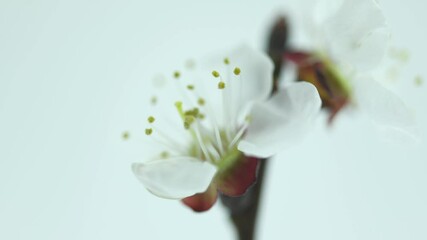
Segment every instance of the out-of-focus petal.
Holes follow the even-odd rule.
[[[263,158],[272,156],[281,150],[297,142],[308,132],[316,115],[319,111],[321,106],[321,100],[316,89],[312,84],[304,82],[301,82],[290,85],[285,89],[280,91],[266,102],[260,103],[256,103],[253,107],[251,115],[251,124],[248,129],[246,134],[243,139],[238,145],[238,149],[247,155],[260,157]]]
[[[360,70],[368,70],[374,68],[384,56],[389,35],[386,29],[386,20],[380,8],[375,0],[345,0],[337,11],[325,21],[321,28],[324,32],[325,43],[328,45],[328,49],[334,61],[340,62],[352,65]]]
[[[316,25],[318,27],[323,24],[326,20],[335,14],[342,5],[345,0],[311,0],[310,2],[311,8],[306,9],[311,11],[312,15],[311,17]]]
[[[367,35],[352,46],[346,45],[346,42],[341,42],[341,46],[338,42],[332,49],[334,57],[342,61],[342,62],[350,65],[356,69],[362,71],[367,71],[372,69],[379,65],[383,59],[385,53],[388,47],[390,36],[386,29],[379,29]]]
[[[372,77],[358,76],[354,82],[354,97],[359,108],[368,115],[370,116],[373,121],[392,130],[394,129],[415,136],[416,123],[413,115],[404,102],[396,95],[371,78]]]
[[[216,172],[216,167],[207,162],[204,162],[194,158],[184,157],[175,157],[177,158],[163,159],[142,163],[135,163],[131,166],[133,171],[136,176],[150,192],[162,198],[179,199],[194,195],[206,191]]]

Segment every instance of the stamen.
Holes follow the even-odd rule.
[[[149,128],[145,129],[145,134],[149,136],[150,135],[153,133],[153,129],[152,128]]]
[[[218,125],[215,120],[214,115],[212,111],[212,108],[209,103],[206,102],[204,98],[200,97],[199,97],[197,101],[197,105],[203,106],[207,113],[206,115],[202,113],[195,114],[191,114],[196,118],[202,120],[206,118],[207,116],[207,118],[212,125],[214,129],[215,136],[217,144],[217,149],[218,147],[222,155],[223,151],[224,152],[222,143],[219,131]],[[184,116],[187,114],[182,111],[182,115]],[[196,137],[193,132],[192,135],[193,135],[195,139]]]
[[[235,123],[234,119],[235,119],[239,110],[237,105],[235,104],[239,102],[240,101],[236,101],[234,94],[235,94],[235,89],[236,85],[232,78],[232,72],[229,66],[227,66],[227,74],[228,78],[227,79],[228,83],[227,89],[225,92],[225,99],[227,106],[228,113],[227,114],[228,117],[227,120],[229,123],[226,128],[229,131],[225,132],[227,133],[227,138],[230,140],[237,130],[237,124],[233,124]],[[240,69],[235,67],[234,72],[235,76],[237,70],[239,74],[240,73]],[[241,89],[237,89],[238,92]]]
[[[195,134],[198,141],[199,145],[202,150],[202,151],[206,158],[209,162],[212,162],[211,156],[209,154],[201,136],[199,128],[197,121],[195,124]]]
[[[196,107],[197,108],[193,108],[192,112],[194,117],[197,117],[199,113],[199,109]]]
[[[241,128],[229,145],[229,148],[232,148],[240,139],[244,133],[245,131],[249,126],[249,122],[247,120],[244,125]]]
[[[233,71],[233,72],[236,76],[240,75],[241,71],[242,70],[238,67],[235,67]]]
[[[126,131],[122,133],[122,139],[124,140],[128,140],[130,136],[129,132],[127,131]]]
[[[185,115],[183,111],[182,104],[182,102],[181,101],[177,101],[176,103],[175,101],[175,106],[181,118],[184,119]]]
[[[221,76],[218,73],[218,78],[219,76],[220,80],[218,83],[218,89],[221,90],[222,105],[223,113],[224,111],[223,123],[225,127],[225,132],[227,136],[227,139],[230,140],[230,134],[229,127],[226,127],[229,125],[230,121],[231,113],[229,104],[232,103],[231,100],[230,96],[231,92],[231,89],[225,89],[227,84],[229,84],[225,81],[229,81],[229,79],[225,79]],[[228,76],[230,71],[226,71]],[[228,65],[227,68],[228,70]]]
[[[187,85],[187,89],[190,90],[194,90],[194,85]]]
[[[195,118],[193,116],[189,115],[188,114],[185,118],[184,123],[184,127],[185,129],[189,129],[191,125],[195,120]]]
[[[181,94],[181,96],[183,96],[187,102],[192,104],[195,105],[195,101],[189,93],[188,91],[185,91],[185,87],[186,88],[190,90],[191,87],[185,86],[181,84],[183,82],[181,81],[175,81],[176,87],[180,92]],[[194,89],[194,86],[193,87]]]
[[[155,120],[156,119],[152,116],[149,116],[147,120],[150,124],[154,122]]]
[[[238,103],[242,102],[241,101],[242,92],[243,86],[243,79],[242,74],[241,76],[239,72],[239,75],[236,75],[237,80],[238,82],[237,97],[235,102]],[[234,120],[235,121],[234,123],[236,127],[238,126],[239,122],[238,123],[238,118],[237,113]],[[241,106],[238,106],[236,103],[235,106],[236,104],[235,108],[237,109]],[[237,129],[236,130],[237,132]]]
[[[184,149],[185,147],[179,142],[178,142],[174,139],[168,134],[166,134],[154,124],[153,124],[151,129],[150,131],[156,134],[152,136],[152,137],[158,141],[163,143],[163,145],[168,146],[169,146],[170,149]]]
[[[178,154],[183,154],[183,148],[179,145],[174,145],[173,141],[172,143],[171,143],[165,140],[166,139],[161,139],[154,135],[150,137],[151,140],[155,142],[159,145],[161,145],[168,149],[169,149],[177,153]]]
[[[229,58],[224,58],[224,64],[229,65],[230,63]]]
[[[219,72],[214,70],[213,72],[212,70],[212,75],[216,78],[218,78],[220,76]]]
[[[185,111],[184,115],[187,116],[191,116],[195,118],[198,117],[199,113],[199,109],[197,107],[195,108],[194,108],[190,110]]]
[[[207,144],[207,149],[210,155],[211,154],[213,157],[215,162],[221,159],[221,157],[217,150],[213,145],[212,143],[208,145]]]
[[[204,106],[205,104],[205,100],[203,98],[199,98],[198,100],[198,104],[201,106]]]
[[[208,102],[206,105],[205,109],[207,112],[207,116],[213,127],[214,131],[215,139],[216,137],[217,147],[218,147],[221,154],[225,152],[224,151],[222,141],[220,134],[219,128],[217,123],[215,119],[215,115],[213,113],[212,108]]]
[[[179,79],[181,75],[182,74],[178,71],[176,71],[173,73],[173,77],[176,79]]]
[[[221,90],[225,88],[226,84],[225,86],[225,82],[221,81],[218,83],[218,89],[222,89]]]

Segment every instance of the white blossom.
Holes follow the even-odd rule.
[[[291,145],[308,132],[314,118],[320,109],[321,101],[315,87],[308,83],[296,83],[270,97],[273,84],[272,76],[273,70],[273,63],[264,53],[256,51],[248,47],[241,47],[222,57],[195,63],[203,63],[192,75],[177,70],[171,80],[176,86],[171,93],[166,92],[164,98],[158,97],[158,101],[167,102],[175,108],[171,113],[176,116],[164,121],[173,123],[173,133],[183,133],[177,137],[167,131],[162,131],[161,127],[156,125],[160,117],[154,115],[148,118],[147,137],[164,146],[165,150],[158,158],[140,163],[134,163],[131,168],[136,176],[150,192],[162,198],[181,199],[206,191],[222,172],[234,165],[243,156],[251,156],[259,158],[269,157]],[[170,99],[177,91],[181,99]]]

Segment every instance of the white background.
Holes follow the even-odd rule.
[[[160,72],[167,75],[189,57],[198,56],[245,42],[262,49],[269,25],[279,13],[288,13],[293,1],[214,1],[207,3],[200,1],[82,1],[48,1],[0,0],[0,239],[105,239],[234,239],[232,229],[220,204],[204,214],[195,214],[177,202],[158,198],[147,192],[131,173],[130,163],[144,160],[144,154],[137,141],[123,142],[120,136],[125,129],[142,129],[147,112],[147,100],[152,94],[151,77]],[[414,112],[420,127],[421,143],[387,143],[381,140],[367,118],[356,113],[343,113],[332,127],[325,129],[325,119],[320,119],[313,132],[303,144],[282,153],[272,160],[269,168],[258,233],[259,239],[305,239],[368,240],[427,239],[427,144],[423,138],[426,134],[427,109],[423,105],[427,102],[426,83],[418,88],[413,82],[416,75],[427,77],[425,64],[427,34],[424,29],[426,2],[417,0],[389,0],[381,2],[394,37],[395,45],[410,50],[411,59],[393,86]]]

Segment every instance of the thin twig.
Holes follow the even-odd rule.
[[[262,193],[262,188],[269,159],[259,159],[259,167],[257,175],[257,181],[243,196],[237,197],[229,197],[221,194],[221,198],[222,202],[229,211],[230,217],[238,235],[238,240],[254,240],[257,221],[258,211],[260,204]],[[268,53],[275,65],[274,76],[274,86],[272,92],[273,93],[277,90],[279,77],[283,64],[283,57],[282,57],[286,50],[288,35],[288,30],[285,18],[279,18],[273,27],[270,34],[268,44]]]

